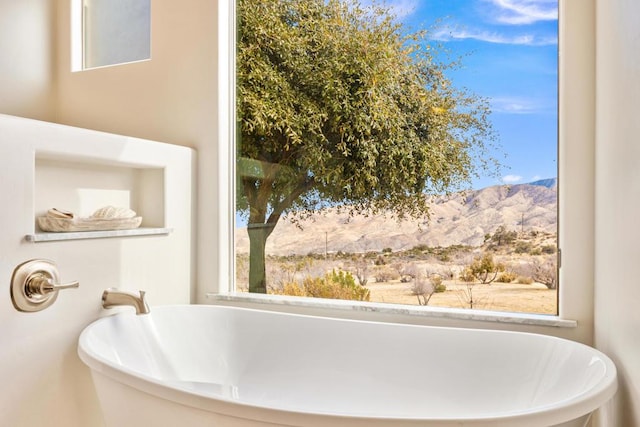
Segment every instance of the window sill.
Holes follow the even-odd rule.
[[[222,294],[208,293],[207,298],[216,301],[273,305],[283,307],[299,307],[381,313],[392,315],[402,315],[429,318],[490,322],[534,326],[545,326],[567,328],[577,328],[577,321],[573,320],[562,319],[557,316],[502,312],[449,308],[411,306],[395,304],[362,302],[299,297],[294,297],[275,295],[262,295],[242,293],[234,293]]]

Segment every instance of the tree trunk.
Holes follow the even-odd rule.
[[[243,184],[245,195],[249,203],[249,222],[247,228],[250,244],[249,267],[249,292],[256,293],[267,293],[267,287],[265,261],[265,248],[267,239],[274,229],[282,213],[291,206],[295,201],[299,197],[313,185],[314,180],[302,179],[298,184],[288,195],[272,205],[272,212],[266,217],[272,196],[272,187],[273,179],[264,179],[259,183],[253,179],[247,179]]]
[[[267,239],[274,227],[272,224],[261,224],[249,224],[247,229],[250,243],[249,276],[249,292],[254,293],[267,293],[266,273],[265,264],[265,248]]]

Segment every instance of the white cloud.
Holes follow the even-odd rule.
[[[499,97],[491,99],[492,112],[514,114],[530,114],[536,112],[538,109],[534,102],[525,98],[509,97]]]
[[[418,7],[420,0],[365,0],[360,3],[366,7],[370,6],[374,4],[379,5],[387,9],[398,19],[404,18],[415,13]]]
[[[543,98],[532,98],[513,96],[499,96],[497,97],[490,97],[491,107],[492,111],[496,113],[511,114],[542,114],[554,112],[556,108],[556,106],[552,100],[546,100]]]
[[[493,16],[497,22],[510,25],[518,25],[531,24],[540,21],[550,21],[558,19],[558,0],[484,0],[492,3],[497,9],[497,13]]]
[[[522,176],[514,175],[507,175],[503,177],[502,178],[502,182],[506,184],[511,184],[519,182],[522,180]]]
[[[395,0],[391,1],[387,1],[385,4],[390,7],[391,13],[395,15],[398,18],[403,18],[412,14],[416,11],[418,4],[418,0]]]
[[[528,34],[509,36],[495,32],[491,32],[484,30],[471,30],[444,28],[435,32],[431,37],[436,40],[445,41],[472,39],[485,42],[499,44],[525,45],[532,46],[540,46],[557,44],[557,37],[539,37],[534,35]]]

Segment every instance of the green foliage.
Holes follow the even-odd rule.
[[[445,292],[447,288],[445,284],[444,285],[442,276],[435,274],[437,275],[432,275],[429,279],[430,283],[433,288],[434,293],[440,293]]]
[[[459,277],[462,282],[469,283],[473,282],[477,279],[476,278],[473,272],[469,266],[465,267],[467,268],[464,268]]]
[[[323,277],[313,278],[308,276],[304,278],[302,284],[291,282],[284,285],[282,290],[282,294],[287,295],[348,300],[369,301],[370,297],[370,291],[366,288],[357,284],[351,273],[342,271],[337,272],[334,270]]]
[[[469,252],[472,248],[468,246],[458,244],[445,247],[430,247],[424,244],[419,244],[406,251],[396,252],[402,255],[414,255],[419,256],[422,258],[427,258],[423,255],[435,256],[440,261],[445,262],[449,262],[456,256],[462,253]]]
[[[470,278],[476,279],[483,284],[491,284],[497,277],[498,273],[505,271],[505,266],[499,263],[495,263],[492,255],[487,253],[480,257],[476,257],[471,264],[463,272],[463,277],[460,278],[466,282],[471,282]]]
[[[488,116],[490,112],[487,100],[456,88],[445,73],[458,64],[440,64],[433,55],[436,50],[425,32],[407,33],[383,6],[361,6],[357,0],[237,0],[239,27],[237,47],[237,109],[239,121],[237,208],[248,216],[251,246],[250,291],[265,291],[264,245],[282,214],[288,211],[299,217],[312,214],[325,205],[342,206],[349,214],[389,212],[400,218],[405,216],[422,217],[428,213],[427,193],[449,192],[468,184],[480,171],[493,171],[497,163],[488,155],[494,136]]]
[[[528,253],[533,249],[533,245],[531,242],[525,241],[518,241],[515,245],[514,249],[515,253],[520,254]]]
[[[517,277],[517,274],[513,272],[509,271],[505,271],[500,274],[496,280],[497,282],[506,283],[510,283],[515,281]]]
[[[517,232],[512,230],[513,231],[509,231],[505,226],[499,226],[495,233],[491,236],[490,240],[496,244],[497,246],[508,245],[514,242],[517,238]]]
[[[444,252],[438,256],[438,260],[442,261],[443,262],[447,262],[451,261],[451,258],[449,253],[448,252]]]

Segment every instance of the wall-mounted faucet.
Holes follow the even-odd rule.
[[[150,310],[145,298],[145,291],[139,291],[139,295],[132,292],[125,291],[115,288],[109,288],[104,291],[102,297],[102,305],[104,309],[120,306],[133,306],[136,310],[136,315],[144,314],[148,314]]]
[[[80,287],[78,281],[61,284],[60,283],[57,267],[53,261],[42,259],[32,259],[17,266],[14,270],[12,277],[10,291],[12,303],[17,310],[24,312],[36,312],[45,309],[55,302],[60,290]]]

